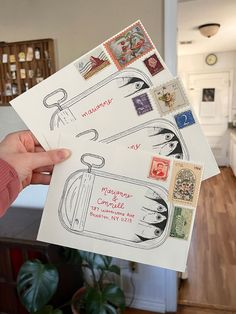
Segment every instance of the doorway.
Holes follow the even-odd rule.
[[[231,92],[230,83],[230,71],[221,71],[223,72],[201,73],[188,75],[188,92],[191,103],[202,127],[204,133],[207,138],[217,162],[219,166],[224,166],[228,165],[228,132],[227,134],[230,105],[230,96]]]

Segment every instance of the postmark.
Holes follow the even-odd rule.
[[[147,94],[148,93],[144,93],[144,94],[139,95],[133,98],[132,99],[135,108],[138,115],[141,115],[145,113],[153,110],[151,103]]]
[[[189,208],[177,207],[175,206],[174,210],[172,223],[170,232],[170,236],[176,238],[187,240],[189,236],[191,227],[193,214],[193,210]]]
[[[158,110],[161,116],[167,115],[168,114],[176,110],[178,110],[188,105],[189,105],[189,103],[183,88],[178,78],[176,78],[160,86],[156,87],[151,90],[151,93],[155,101]]]
[[[180,129],[184,128],[193,124],[195,124],[195,120],[194,118],[191,110],[186,110],[188,111],[182,112],[174,116],[176,123],[179,129]]]
[[[149,71],[152,76],[156,75],[157,74],[163,70],[164,68],[162,64],[158,58],[156,54],[154,54],[152,55],[143,61],[145,65]]]
[[[84,79],[88,79],[94,75],[99,72],[110,64],[108,57],[104,51],[101,47],[97,47],[97,48],[88,54],[87,54],[74,63],[75,67],[84,78]]]
[[[133,62],[153,49],[154,47],[143,27],[141,23],[137,22],[108,41],[104,45],[106,49],[110,55],[115,64],[119,70],[125,67]]]
[[[203,168],[201,165],[197,165],[189,163],[182,161],[174,161],[171,180],[168,197],[170,201],[179,204],[188,204],[194,207],[196,207],[199,194]]]
[[[151,166],[149,172],[149,178],[151,178],[157,180],[165,180],[167,179],[170,165],[170,160],[158,157],[153,157],[151,162]]]

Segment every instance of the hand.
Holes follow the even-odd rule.
[[[0,158],[4,160],[13,167],[16,171],[18,175],[20,182],[20,191],[24,188],[30,184],[49,184],[51,179],[52,170],[54,165],[67,159],[70,155],[70,151],[66,149],[58,149],[45,152],[45,151],[30,131],[23,131],[19,132],[13,133],[5,137],[5,138],[0,144]]]

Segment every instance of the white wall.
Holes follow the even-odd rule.
[[[215,53],[217,56],[218,60],[216,64],[212,66],[207,65],[205,61],[207,54],[200,54],[180,56],[178,58],[178,73],[181,77],[188,91],[188,75],[195,73],[208,73],[224,71],[232,71],[232,79],[231,84],[233,84],[233,93],[231,101],[232,101],[232,108],[231,113],[229,117],[229,121],[231,121],[234,114],[236,114],[236,99],[235,101],[236,93],[236,51],[231,51],[227,52],[219,52]]]

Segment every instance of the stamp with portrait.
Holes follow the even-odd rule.
[[[179,129],[180,129],[184,128],[193,124],[195,124],[195,120],[194,118],[191,110],[186,110],[188,111],[182,112],[174,116],[176,123]]]
[[[95,74],[99,72],[110,64],[108,57],[104,51],[101,47],[97,47],[97,48],[88,54],[87,54],[74,63],[74,65],[79,72],[84,78],[85,79],[87,79],[91,77]]]
[[[176,205],[174,208],[173,218],[170,232],[170,236],[176,238],[187,240],[189,236],[191,228],[193,214],[193,210],[189,208],[177,207]]]
[[[151,90],[151,93],[153,97],[160,115],[163,116],[189,105],[189,102],[182,86],[178,78],[176,78],[160,86],[156,87]]]
[[[201,165],[197,165],[189,163],[182,161],[175,161],[173,166],[168,198],[173,202],[179,204],[188,204],[194,207],[196,207],[200,189],[203,168]]]
[[[133,62],[153,49],[155,49],[145,30],[140,22],[136,22],[136,23],[132,25],[105,43],[104,44],[105,47],[115,64],[119,70],[125,67]]]
[[[158,58],[156,54],[153,54],[143,61],[145,65],[149,71],[152,76],[156,75],[157,74],[163,70],[164,68],[162,64]]]
[[[138,115],[141,115],[145,113],[153,110],[153,109],[148,96],[147,93],[146,93],[139,95],[133,98],[132,99],[135,108]]]
[[[151,178],[157,180],[165,180],[167,179],[170,165],[170,160],[158,157],[152,157],[151,166],[149,172],[149,178]]]

